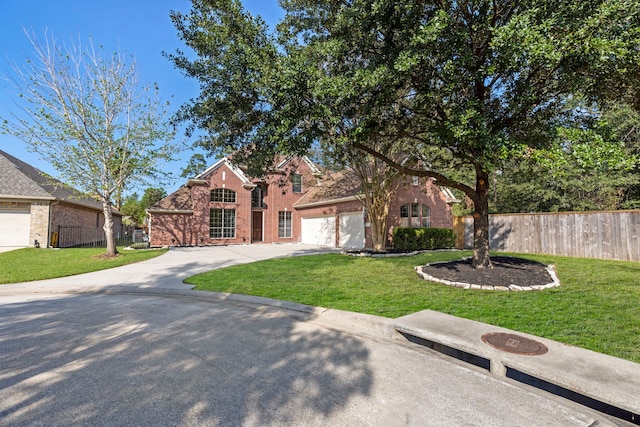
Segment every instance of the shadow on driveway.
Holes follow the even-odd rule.
[[[317,422],[344,408],[352,397],[370,394],[372,373],[368,365],[369,351],[359,339],[316,328],[282,312],[266,309],[245,309],[229,304],[182,304],[174,298],[113,295],[80,295],[34,302],[0,305],[0,425],[20,425],[44,423],[51,425],[257,425]]]

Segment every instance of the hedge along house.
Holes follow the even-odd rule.
[[[67,247],[85,245],[104,240],[104,216],[101,203],[78,192],[30,165],[0,150],[0,246],[20,247],[39,246]],[[122,233],[122,215],[114,209],[113,221],[116,234]]]
[[[365,210],[359,196],[360,186],[353,176],[345,172],[331,174],[320,170],[306,157],[293,157],[279,162],[271,173],[260,179],[249,177],[225,157],[147,210],[150,246],[181,246],[295,242],[326,246],[359,249],[372,247],[371,234]],[[431,180],[410,180],[402,185],[392,201],[388,227],[390,232],[396,225],[452,228],[453,223],[450,203],[456,201],[448,189],[441,189]]]

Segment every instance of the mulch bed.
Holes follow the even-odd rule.
[[[497,286],[507,286],[512,285],[523,286],[543,286],[553,281],[545,265],[534,261],[512,257],[496,256],[491,258],[493,269],[474,269],[471,258],[449,262],[437,263],[421,267],[423,272],[435,278],[446,280],[452,282],[460,282],[478,285]]]

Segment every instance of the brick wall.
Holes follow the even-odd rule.
[[[61,201],[52,205],[51,210],[51,228],[50,233],[58,232],[60,226],[65,227],[79,227],[81,230],[79,240],[73,244],[84,244],[104,239],[104,234],[103,230],[104,222],[104,215],[102,211],[97,210]],[[122,217],[119,215],[113,215],[113,224],[114,233],[116,238],[120,238],[123,229],[122,224]]]
[[[393,200],[390,207],[389,224],[401,225],[400,212],[400,207],[405,204],[410,203],[418,203],[426,205],[430,208],[430,227],[435,228],[453,228],[453,217],[450,206],[446,203],[446,199],[432,179],[421,179],[418,186],[413,185],[412,179],[407,179],[400,187],[396,196]]]
[[[299,213],[293,208],[294,204],[308,192],[313,187],[317,184],[318,178],[313,176],[313,174],[307,163],[301,160],[289,162],[288,168],[280,174],[270,176],[266,182],[267,188],[267,194],[264,200],[267,207],[263,212],[264,230],[264,242],[270,243],[275,242],[300,242],[301,230],[300,226],[301,222]],[[279,212],[286,212],[292,212],[292,238],[279,238]],[[291,179],[293,173],[302,175],[302,192],[294,194]]]
[[[199,235],[196,228],[192,224],[194,223],[192,214],[168,214],[154,213],[150,215],[151,229],[150,244],[153,246],[159,246],[192,245],[198,242]]]

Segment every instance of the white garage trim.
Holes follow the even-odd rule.
[[[344,213],[340,214],[339,241],[339,246],[345,249],[363,249],[365,246],[365,236],[364,215],[362,211],[356,212]]]
[[[328,246],[335,247],[336,243],[336,223],[335,216],[330,216],[307,218],[301,218],[301,239],[302,243],[324,246]]]
[[[13,246],[20,247],[29,245],[30,222],[31,218],[29,206],[26,208],[4,208],[0,209],[0,246]]]

